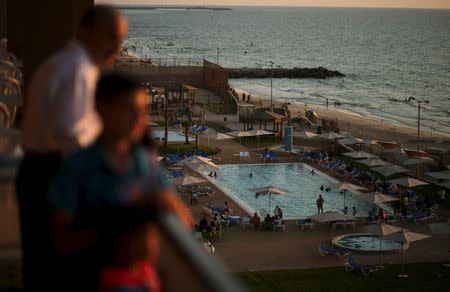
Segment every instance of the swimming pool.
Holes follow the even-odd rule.
[[[185,135],[175,130],[169,130],[168,133],[168,142],[184,142],[185,140]],[[153,129],[151,133],[153,138],[158,138],[162,140],[164,137],[164,129]],[[188,137],[189,141],[191,142],[195,141],[195,139],[191,137]]]
[[[237,198],[237,202],[243,204],[244,209],[252,214],[255,211],[259,213],[261,209],[268,211],[269,207],[269,200],[268,196],[261,196],[255,197],[255,194],[248,189],[272,185],[289,191],[291,193],[284,195],[271,195],[270,212],[272,213],[273,208],[277,205],[283,209],[284,216],[291,219],[308,217],[317,213],[316,200],[321,193],[325,201],[324,210],[342,210],[344,205],[344,199],[342,194],[337,190],[336,186],[339,182],[333,178],[321,174],[316,170],[315,176],[311,172],[311,168],[305,164],[299,163],[283,163],[279,164],[234,164],[222,165],[217,177],[211,181],[233,198]],[[347,206],[351,209],[354,205],[358,211],[357,216],[366,216],[368,212],[374,205],[357,198],[357,195],[347,192],[345,197]],[[332,187],[330,192],[320,191],[321,185]]]
[[[382,252],[393,251],[398,251],[402,249],[402,244],[397,242],[382,239],[378,236],[373,234],[361,233],[363,234],[347,234],[338,236],[333,239],[333,244],[340,247],[355,251],[374,252],[380,252],[380,246]],[[406,250],[408,247],[406,244],[404,247]],[[381,240],[381,246],[379,245]]]

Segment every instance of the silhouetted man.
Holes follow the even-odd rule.
[[[71,40],[65,47],[49,57],[39,66],[32,79],[28,89],[27,104],[24,117],[23,144],[25,155],[17,177],[17,190],[20,212],[23,258],[24,286],[27,291],[49,291],[49,278],[53,278],[50,258],[49,208],[46,200],[50,181],[58,168],[62,159],[77,149],[91,144],[101,131],[101,123],[94,109],[94,96],[100,68],[112,65],[120,50],[121,44],[127,33],[127,22],[116,10],[107,6],[95,6],[82,17],[75,39]]]

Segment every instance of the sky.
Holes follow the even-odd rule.
[[[125,4],[137,4],[160,5],[212,5],[233,6],[237,5],[258,6],[293,6],[336,7],[385,7],[408,8],[443,8],[450,9],[450,0],[95,0],[96,3]]]

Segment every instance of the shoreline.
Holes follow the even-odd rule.
[[[328,120],[337,120],[341,131],[350,132],[355,138],[374,139],[399,142],[404,147],[416,149],[417,145],[417,128],[409,127],[406,125],[401,125],[379,120],[372,117],[368,117],[358,113],[332,106],[327,107],[323,105],[313,104],[307,104],[307,109],[313,109],[319,115],[319,119],[323,117]],[[445,134],[433,132],[421,128],[420,135],[420,145],[421,149],[431,146],[442,147],[440,148],[450,149],[450,134]],[[305,104],[297,101],[289,101],[285,99],[288,103],[288,107],[293,118],[300,111],[303,115],[305,108]],[[270,107],[270,97],[252,95],[254,105],[262,102],[263,107]],[[285,102],[281,100],[274,99],[273,102],[276,107],[284,106]],[[239,96],[247,92],[235,87],[235,89]],[[306,130],[316,131],[311,128]]]

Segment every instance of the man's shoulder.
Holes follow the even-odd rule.
[[[37,74],[53,75],[61,77],[64,76],[64,72],[67,72],[68,74],[72,74],[85,66],[86,66],[88,59],[82,54],[81,54],[79,49],[74,49],[70,44],[57,51],[51,55],[40,64],[37,71]]]

